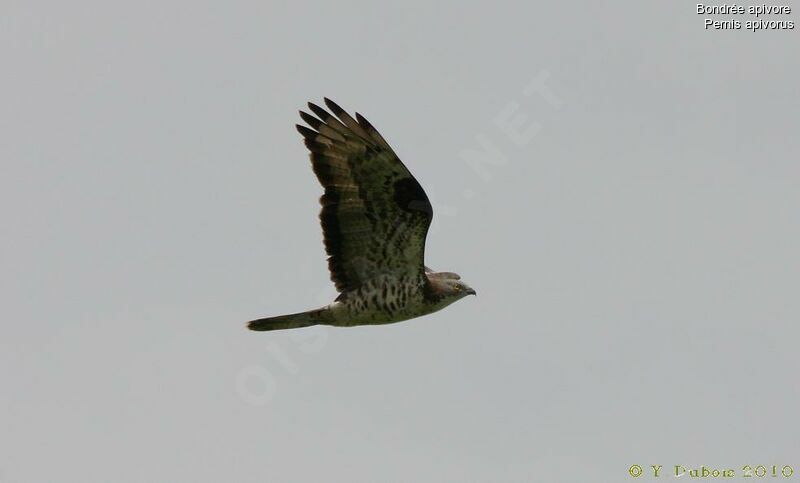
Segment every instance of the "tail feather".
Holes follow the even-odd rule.
[[[248,322],[247,326],[250,330],[259,331],[266,331],[307,327],[317,325],[324,322],[326,309],[318,309],[299,313],[259,319]]]

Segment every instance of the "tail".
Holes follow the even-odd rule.
[[[328,312],[327,308],[313,310],[299,313],[266,318],[250,321],[247,325],[250,330],[259,331],[266,331],[307,327],[317,325],[325,322],[327,318]]]

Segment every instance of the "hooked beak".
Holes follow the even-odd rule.
[[[474,289],[470,288],[466,290],[466,293],[470,295],[476,295],[476,291]]]

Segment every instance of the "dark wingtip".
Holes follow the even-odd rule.
[[[308,106],[321,120],[325,121],[330,115],[329,113],[319,106],[311,102],[308,102]]]
[[[326,97],[325,96],[324,101],[327,106],[335,115],[339,116],[339,114],[345,112],[340,106],[330,99]]]
[[[355,114],[358,123],[368,130],[377,131],[371,123],[363,116],[359,113],[357,111]]]
[[[318,134],[317,132],[305,126],[304,126],[297,124],[295,125],[297,130],[304,138],[309,139],[315,139]]]
[[[301,110],[299,113],[301,118],[310,126],[315,129],[318,129],[322,122],[318,119],[310,114],[307,113]]]

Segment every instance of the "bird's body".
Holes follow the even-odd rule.
[[[435,272],[424,266],[425,239],[432,217],[432,208],[425,192],[375,128],[358,113],[355,120],[333,102],[325,98],[327,105],[336,116],[313,104],[308,105],[318,118],[301,111],[301,116],[313,129],[297,125],[311,153],[312,168],[326,191],[320,200],[322,207],[320,215],[331,276],[340,294],[334,302],[322,308],[300,313],[255,320],[248,325],[251,330],[270,330],[321,325],[346,326],[387,324],[406,320],[437,311],[467,295],[476,293],[453,272]]]
[[[399,322],[435,312],[455,301],[451,298],[437,297],[428,287],[429,279],[422,282],[415,278],[401,279],[395,280],[388,276],[383,276],[371,281],[355,291],[347,294],[329,306],[334,318],[332,325],[350,326],[355,325],[373,325]]]

